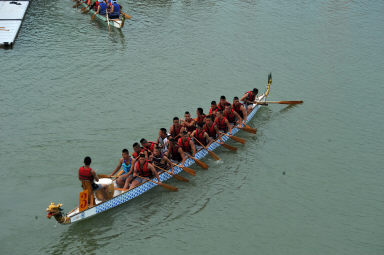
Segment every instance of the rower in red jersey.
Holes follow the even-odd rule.
[[[197,127],[198,128],[194,131],[193,132],[191,136],[196,140],[197,140],[200,142],[199,144],[197,141],[196,146],[201,147],[201,146],[200,143],[202,144],[205,146],[209,146],[211,142],[212,144],[213,139],[204,131],[203,126],[204,125],[198,124]]]
[[[182,124],[181,126],[180,121],[178,117],[174,117],[173,120],[173,124],[170,128],[170,134],[173,138],[177,139],[180,135],[181,130],[182,128]]]
[[[217,101],[212,101],[211,103],[211,107],[209,112],[209,116],[213,116],[214,119],[216,115],[216,113],[218,109],[216,102]]]
[[[141,144],[143,148],[150,152],[150,153],[154,151],[154,147],[155,148],[157,144],[154,142],[150,142],[152,141],[148,142],[145,138],[142,138],[140,141]]]
[[[233,100],[232,109],[236,111],[240,116],[243,120],[244,123],[248,122],[247,121],[247,110],[245,108],[243,104],[241,104],[238,97],[234,97]]]
[[[195,121],[197,125],[199,124],[203,125],[205,124],[205,120],[206,116],[204,113],[202,108],[197,108],[196,112],[197,118],[196,116]]]
[[[217,106],[218,110],[224,111],[225,110],[225,106],[228,105],[229,105],[231,104],[226,101],[226,97],[224,95],[220,97],[220,100],[218,105]]]
[[[182,136],[179,138],[178,143],[179,146],[187,156],[192,156],[194,157],[196,153],[196,150],[193,142],[191,138],[189,137],[188,132],[184,131],[182,132]],[[184,165],[185,161],[185,159],[184,157],[182,164]]]
[[[146,179],[153,179],[155,176],[160,184],[161,182],[159,175],[153,165],[147,161],[144,154],[140,152],[139,158],[135,164],[134,167],[133,177],[135,178],[132,182],[129,188],[132,189],[147,181]]]
[[[235,111],[233,110],[231,105],[226,105],[223,113],[224,117],[228,120],[229,123],[235,125],[237,122],[237,124],[241,124],[242,123],[242,119],[239,114]]]
[[[206,123],[203,127],[204,131],[213,139],[216,139],[219,133],[219,131],[213,120],[212,116],[207,116],[206,119]]]
[[[231,126],[229,122],[224,116],[222,111],[217,111],[215,122],[216,125],[219,130],[225,133],[229,132],[230,135],[232,135],[232,131]]]
[[[184,153],[182,149],[177,143],[176,139],[172,138],[169,139],[169,144],[168,151],[164,155],[174,163],[185,162],[185,157]]]
[[[241,98],[240,100],[243,101],[246,106],[247,110],[247,114],[249,114],[252,110],[253,104],[257,102],[255,100],[258,93],[258,89],[256,88],[255,88],[251,91],[249,91],[244,94]]]
[[[195,120],[192,119],[190,113],[187,111],[186,111],[184,116],[185,118],[182,122],[183,129],[181,130],[183,131],[187,131],[189,136],[196,128],[195,125]]]

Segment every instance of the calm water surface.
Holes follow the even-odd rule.
[[[113,30],[72,8],[73,1],[35,0],[31,5],[14,49],[0,52],[0,254],[290,254],[384,254],[383,117],[381,105],[384,97],[384,3],[380,1],[237,1],[169,0],[120,1],[132,18],[121,31]],[[76,174],[84,156],[89,154],[93,159],[92,167],[102,173],[109,173],[116,165],[122,149],[143,137],[154,139],[158,129],[169,126],[173,117],[200,106],[208,110],[209,102],[224,94],[230,98],[256,86],[263,90],[270,70],[274,74],[270,100],[304,100],[305,104],[297,106],[270,105],[261,109],[250,125],[259,129],[257,135],[238,134],[249,141],[244,145],[230,143],[239,148],[236,154],[222,149],[216,151],[223,161],[204,160],[211,166],[207,172],[196,167],[197,177],[187,176],[191,183],[168,182],[180,188],[175,194],[157,187],[125,205],[78,224],[63,226],[45,218],[45,209],[51,201],[62,202],[66,211],[76,206],[80,186]]]

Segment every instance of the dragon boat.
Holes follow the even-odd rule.
[[[125,21],[126,18],[131,18],[130,16],[122,12],[121,13],[119,19],[108,19],[109,21],[109,25],[111,26],[119,29],[123,28]],[[85,9],[90,11],[87,12],[92,15],[93,15],[97,12],[92,9],[89,9],[88,5],[84,2],[81,0],[80,1],[82,2],[78,2],[79,6],[83,8],[87,8]],[[107,17],[99,14],[96,14],[95,17],[97,19],[105,22],[106,24],[107,22]]]
[[[47,217],[50,218],[54,216],[57,221],[62,224],[68,224],[80,221],[96,215],[125,203],[143,194],[149,190],[159,185],[153,182],[156,178],[151,179],[134,188],[127,191],[123,191],[120,189],[114,189],[113,191],[112,198],[104,202],[95,198],[95,205],[92,207],[84,210],[80,212],[78,207],[66,214],[63,213],[62,204],[57,204],[51,203],[46,210],[48,214]],[[260,107],[261,103],[265,102],[269,94],[272,81],[272,75],[268,74],[268,81],[265,92],[256,98],[256,104],[253,104],[253,110],[248,114],[247,123],[251,121]],[[205,149],[203,148],[195,154],[195,158],[201,160],[209,154],[208,150],[212,151],[222,146],[217,140]],[[159,172],[161,182],[165,182],[174,176],[164,171]],[[184,167],[188,167],[196,163],[192,158],[188,158],[185,162]],[[174,174],[179,174],[184,170],[179,165],[172,168]],[[225,142],[230,138],[229,133],[225,133],[227,134],[222,136],[222,141]],[[235,126],[232,130],[232,135],[240,131],[241,129]],[[115,182],[113,182],[113,186],[117,187]],[[245,127],[243,123],[241,127]]]

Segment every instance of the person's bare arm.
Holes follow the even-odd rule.
[[[158,173],[152,164],[148,164],[148,166],[151,170],[154,175],[155,175],[158,180],[159,183],[161,183],[161,181]]]
[[[189,141],[189,142],[192,149],[192,156],[194,157],[196,153],[196,149],[194,144],[192,140]]]
[[[232,135],[232,129],[230,124],[226,118],[225,121],[225,122],[228,128],[229,134]]]
[[[178,151],[182,159],[182,165],[183,167],[186,159],[184,154],[184,150],[183,152],[182,148],[179,148]]]
[[[121,167],[123,162],[123,158],[122,157],[119,161],[119,162],[115,169],[111,175],[112,177]]]
[[[94,178],[94,179],[97,183],[99,180],[98,175],[97,177],[96,171],[92,170],[91,169],[91,173]]]
[[[244,121],[243,119],[245,125],[247,121],[247,111],[243,105],[242,104],[240,108],[243,114],[243,115]]]
[[[237,119],[237,123],[240,124],[242,123],[242,119],[240,115],[235,111],[233,111],[233,112]]]

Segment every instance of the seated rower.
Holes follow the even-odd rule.
[[[211,116],[207,116],[206,119],[206,123],[203,128],[206,133],[207,133],[210,138],[214,139],[218,136],[219,132],[219,130],[214,122],[212,117]]]
[[[234,110],[238,113],[245,123],[247,122],[247,111],[244,106],[244,105],[240,103],[239,98],[235,96],[233,99],[233,103],[232,106],[233,110]]]
[[[140,142],[142,146],[142,148],[144,148],[146,150],[150,153],[152,153],[157,144],[153,142],[149,142],[145,139],[143,137],[140,141]]]
[[[257,102],[255,100],[258,93],[258,89],[256,88],[255,88],[251,91],[249,91],[244,94],[241,98],[240,100],[243,101],[245,106],[246,106],[247,110],[247,114],[249,114],[252,110],[253,104]]]
[[[218,105],[217,106],[218,110],[224,111],[225,110],[225,106],[228,105],[229,105],[231,104],[226,101],[226,97],[224,95],[220,97],[220,100]]]
[[[231,126],[229,122],[224,116],[222,111],[217,111],[216,119],[215,120],[215,124],[216,124],[218,129],[224,133],[230,132],[229,133],[231,136],[232,134],[232,130]]]
[[[138,161],[135,163],[133,171],[133,177],[135,178],[130,186],[130,189],[132,189],[147,181],[145,178],[152,179],[152,178],[156,177],[160,183],[161,183],[159,175],[152,164],[147,161],[144,154],[140,153]],[[145,177],[144,178],[140,178],[143,177]]]
[[[195,121],[197,125],[199,124],[203,125],[205,124],[205,120],[206,116],[204,113],[202,108],[197,108],[197,109],[196,113],[197,117],[195,120]]]
[[[145,149],[141,147],[140,148],[139,142],[138,144],[137,142],[133,144],[133,148],[134,152],[132,156],[133,156],[134,160],[136,160],[139,156],[140,153],[143,153],[148,161],[149,158],[148,151]]]
[[[129,151],[127,149],[123,149],[122,152],[122,158],[120,158],[119,162],[115,169],[111,175],[111,176],[115,175],[116,172],[120,170],[121,166],[123,169],[123,173],[116,179],[116,183],[118,187],[126,189],[128,189],[130,183],[133,178],[132,163],[134,159],[129,155]]]
[[[171,163],[169,159],[164,155],[161,153],[160,148],[161,147],[155,147],[153,154],[152,162],[157,171],[162,171],[162,169],[168,170],[170,167],[172,170],[173,173],[173,168]]]
[[[111,3],[109,18],[112,19],[119,19],[120,15],[120,5],[116,3],[118,2],[116,0],[112,0]]]
[[[192,140],[189,136],[187,131],[183,131],[181,136],[178,141],[178,145],[180,146],[184,153],[188,154],[186,155],[191,155],[194,157],[196,153],[196,150],[194,144]],[[185,160],[183,163],[184,164]]]
[[[170,133],[173,138],[177,139],[180,135],[181,130],[182,128],[182,124],[181,126],[180,121],[178,117],[174,117],[173,120],[173,124],[170,128]]]
[[[107,11],[107,4],[102,0],[97,0],[99,4],[98,5],[96,13],[97,14],[104,16],[106,15]]]
[[[182,130],[188,132],[188,136],[189,135],[196,129],[195,124],[195,120],[192,119],[190,114],[189,111],[186,111],[184,116],[185,118],[182,122],[182,126],[183,126]]]
[[[191,136],[195,139],[199,141],[201,143],[196,142],[196,148],[202,148],[200,144],[200,143],[202,144],[205,146],[209,146],[213,141],[213,139],[204,131],[203,126],[204,125],[198,124],[197,127],[198,128],[194,131],[193,132]]]
[[[216,113],[218,109],[216,102],[217,101],[212,101],[211,103],[211,107],[209,112],[209,116],[213,116],[214,118],[216,115]]]
[[[161,153],[163,154],[168,151],[168,134],[166,129],[164,128],[160,128],[158,136],[157,143],[160,148]]]
[[[237,124],[241,124],[242,123],[242,119],[239,114],[235,111],[233,110],[231,105],[226,105],[225,107],[224,116],[229,122],[231,124],[235,125],[237,122]]]
[[[177,144],[176,139],[175,139],[171,137],[169,140],[169,145],[167,153],[164,155],[174,163],[185,162],[185,156],[183,151],[181,147]]]
[[[83,190],[88,190],[88,203],[89,207],[93,207],[95,204],[95,200],[93,192],[100,189],[105,189],[106,192],[106,186],[104,185],[94,183],[94,180],[99,182],[99,179],[95,171],[91,168],[90,167],[91,162],[91,158],[87,156],[87,157],[84,158],[84,166],[80,167],[78,173],[78,177],[82,184],[82,185]]]

